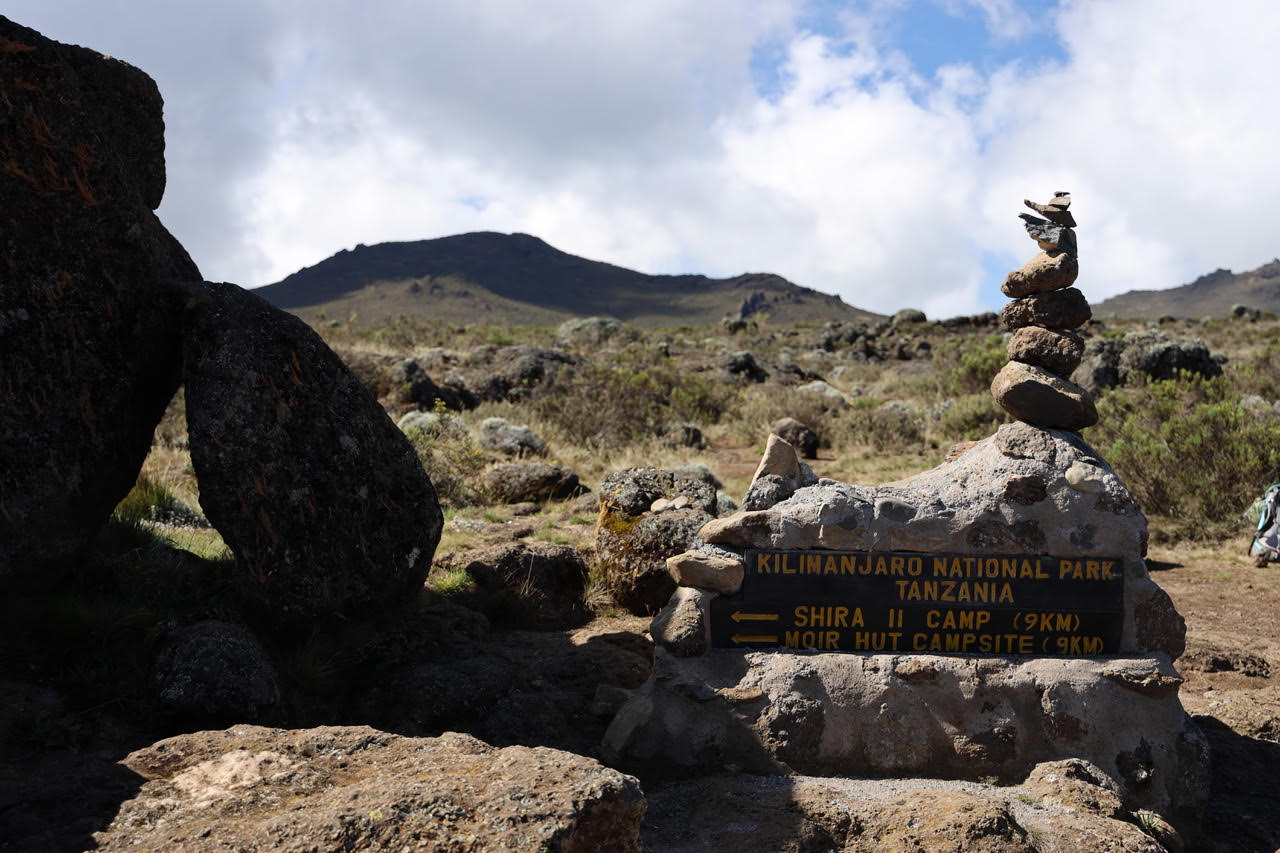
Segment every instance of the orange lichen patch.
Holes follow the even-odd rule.
[[[39,181],[33,176],[23,170],[14,156],[10,154],[4,159],[4,168],[5,172],[13,176],[20,178],[28,183],[37,194],[43,196],[48,195],[48,192],[41,187]]]
[[[42,147],[53,147],[54,141],[53,134],[47,123],[29,104],[25,110],[25,116],[30,126],[32,137],[36,143]]]
[[[0,37],[0,53],[7,53],[11,54],[18,53],[26,53],[35,51],[37,48],[33,46],[14,41],[4,37]]]

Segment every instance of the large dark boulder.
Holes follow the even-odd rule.
[[[132,486],[150,446],[152,433],[179,382],[180,342],[177,315],[181,297],[168,282],[201,280],[197,267],[152,212],[160,203],[165,183],[162,101],[154,82],[139,69],[84,48],[60,44],[0,16],[0,233],[4,256],[0,274],[0,577],[40,572],[84,545]]]
[[[1073,381],[1095,395],[1105,388],[1123,385],[1131,373],[1144,373],[1153,379],[1163,380],[1177,378],[1182,371],[1209,377],[1221,376],[1223,372],[1221,364],[1210,351],[1204,341],[1199,339],[1176,339],[1156,330],[1130,331],[1120,339],[1090,339],[1085,347],[1082,361],[1071,377]]]
[[[241,577],[251,596],[275,612],[303,616],[354,615],[405,601],[421,588],[441,533],[442,516],[434,489],[408,440],[338,357],[303,322],[233,284],[217,284],[195,297],[187,318],[186,409],[192,459],[199,482],[203,509],[235,554]]]

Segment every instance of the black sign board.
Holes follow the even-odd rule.
[[[1123,568],[1117,558],[1057,558],[1052,556],[948,554],[906,552],[748,551],[743,587],[738,594],[714,598],[711,604],[712,645],[729,648],[784,647],[847,651],[1088,656],[1118,652],[1123,615]]]

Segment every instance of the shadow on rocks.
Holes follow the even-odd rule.
[[[1280,848],[1280,792],[1274,782],[1280,775],[1280,744],[1241,735],[1213,716],[1197,715],[1194,720],[1209,742],[1213,769],[1205,826],[1206,835],[1217,842],[1213,853],[1269,853]]]
[[[608,699],[639,687],[651,676],[652,646],[642,634],[641,620],[630,620],[622,625],[593,624],[573,631],[497,631],[451,650],[450,654],[400,667],[373,684],[363,704],[353,710],[355,716],[379,728],[411,736],[435,735],[445,731],[463,731],[496,746],[546,746],[598,758],[604,733],[618,704]]]
[[[93,833],[107,829],[122,803],[134,797],[145,780],[118,762],[134,749],[150,744],[149,740],[122,747],[90,753],[62,750],[24,759],[20,756],[0,761],[0,851],[7,853],[75,853],[96,848]]]

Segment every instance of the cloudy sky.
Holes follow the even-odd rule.
[[[1273,205],[1280,199],[1279,3],[1267,0],[822,0],[339,0],[7,0],[3,14],[59,40],[83,44],[138,65],[156,79],[166,100],[169,184],[160,214],[210,278],[260,286],[358,243],[421,239],[479,230],[531,233],[566,251],[651,273],[771,271],[878,312],[911,306],[940,317],[999,307],[1002,275],[1036,252],[1017,219],[1024,196],[1045,201],[1054,189],[1072,190],[1081,250],[1081,287],[1093,302],[1126,290],[1173,287],[1221,266],[1246,271],[1280,255]]]

